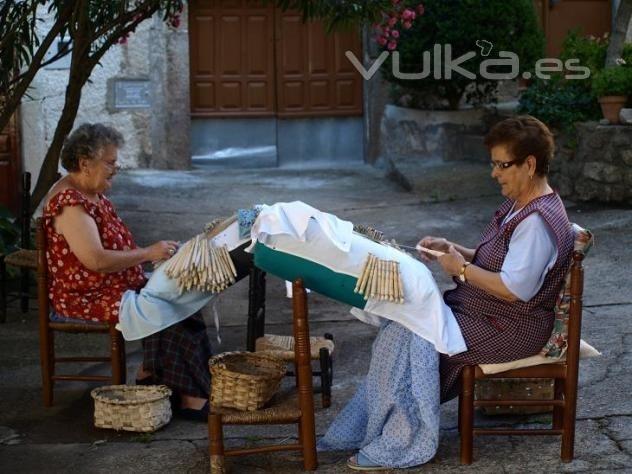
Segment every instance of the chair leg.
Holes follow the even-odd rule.
[[[299,424],[299,430],[302,447],[304,471],[316,470],[318,465],[317,460],[315,430],[314,407],[311,364],[307,299],[306,293],[301,280],[293,282],[293,324],[295,343],[295,350],[296,370],[298,382],[298,391],[299,407],[302,413]]]
[[[45,407],[50,407],[53,403],[53,383],[52,376],[54,373],[54,333],[47,329],[45,329],[40,332],[40,358],[42,379],[43,403]]]
[[[209,454],[210,460],[210,474],[225,474],[225,468],[223,434],[221,415],[210,413],[208,419]]]
[[[574,455],[574,445],[575,433],[576,413],[577,391],[577,379],[570,382],[567,380],[564,385],[564,401],[565,401],[563,413],[562,426],[563,430],[561,448],[561,458],[563,462],[572,462]]]
[[[553,410],[552,429],[562,429],[563,425],[563,421],[564,407],[560,406],[554,406]],[[564,379],[554,379],[554,400],[562,400],[564,393]]]
[[[330,375],[329,382],[329,386],[330,388],[333,384],[333,359],[331,355],[330,353],[328,358],[329,362],[329,377]],[[330,333],[324,333],[324,338],[329,340],[334,341],[334,336]]]
[[[458,412],[457,410],[458,430],[460,436],[462,432],[462,421],[463,411],[462,407],[463,401],[463,397],[460,395],[458,399]]]
[[[323,408],[328,408],[331,404],[331,382],[330,384],[331,358],[328,349],[322,347],[319,351],[320,372],[321,384],[321,399]]]
[[[7,280],[5,259],[5,255],[0,255],[0,323],[6,323],[7,305],[7,288],[6,290]]]
[[[121,379],[121,383],[123,384],[127,384],[127,374],[126,355],[125,344],[124,340],[120,334],[120,345],[122,349],[120,355]]]
[[[473,439],[474,398],[475,370],[474,366],[464,366],[461,377],[462,381],[460,408],[461,415],[460,418],[460,452],[460,463],[468,465],[472,463]]]
[[[120,333],[112,325],[110,328],[111,364],[112,376],[112,385],[119,385],[124,383],[123,379],[121,354],[124,350],[124,344],[121,339]]]

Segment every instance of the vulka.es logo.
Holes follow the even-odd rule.
[[[392,72],[395,77],[401,80],[418,80],[428,78],[432,73],[432,78],[436,80],[451,80],[454,74],[458,74],[471,80],[475,80],[477,75],[465,68],[465,63],[476,56],[476,52],[470,51],[456,58],[452,58],[452,48],[450,44],[442,45],[435,43],[431,57],[430,51],[423,51],[422,56],[422,70],[417,72],[401,72],[400,54],[398,51],[390,52],[384,50],[367,70],[359,59],[350,51],[346,51],[345,55],[365,80],[370,80],[385,62],[388,57],[392,54]],[[520,74],[520,60],[516,53],[508,51],[499,51],[498,58],[491,58],[481,61],[478,73],[480,77],[490,80],[511,80],[517,78]],[[543,58],[536,61],[535,66],[535,77],[546,80],[551,78],[550,73],[561,72],[566,72],[565,78],[571,80],[578,80],[590,78],[591,72],[589,68],[581,65],[578,59],[569,59],[564,62],[556,58]],[[491,51],[491,43],[481,39],[476,45],[484,44],[487,51]],[[532,73],[526,70],[521,76],[526,79],[531,79]],[[493,72],[501,68],[507,72]]]

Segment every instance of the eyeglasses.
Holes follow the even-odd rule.
[[[101,161],[108,169],[117,171],[121,169],[120,165],[119,164],[114,162],[114,163],[108,161],[102,160]]]
[[[491,161],[489,166],[493,169],[504,170],[512,166],[517,164],[521,164],[526,159],[522,158],[521,159],[517,159],[505,162],[497,161]]]

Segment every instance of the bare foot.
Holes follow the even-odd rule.
[[[208,399],[204,398],[194,397],[182,394],[181,397],[181,408],[185,409],[186,408],[197,410],[199,410],[204,406]]]
[[[148,371],[144,370],[142,363],[138,368],[136,378],[138,380],[142,380],[152,376],[152,373]]]

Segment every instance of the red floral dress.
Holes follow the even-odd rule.
[[[49,277],[49,297],[56,312],[63,316],[85,320],[117,322],[121,297],[126,290],[137,290],[144,286],[146,281],[140,264],[118,272],[101,273],[90,270],[83,265],[71,251],[64,237],[56,232],[53,223],[54,217],[60,214],[65,206],[82,206],[87,214],[93,218],[97,225],[102,244],[105,249],[118,250],[129,250],[137,247],[130,232],[116,213],[112,204],[105,196],[99,194],[100,200],[98,204],[91,202],[79,191],[72,189],[66,189],[53,196],[44,210],[43,215],[47,241],[47,258]]]

